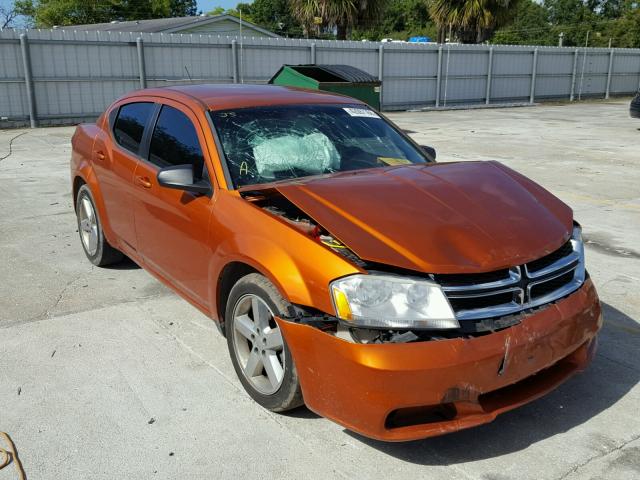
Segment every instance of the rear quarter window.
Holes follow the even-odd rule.
[[[113,131],[114,137],[117,143],[124,148],[134,153],[138,154],[145,127],[149,121],[152,113],[154,104],[149,102],[138,102],[124,105],[120,107],[119,111],[114,123]]]

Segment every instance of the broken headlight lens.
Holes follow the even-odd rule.
[[[459,328],[459,324],[451,307],[441,288],[436,284],[426,280],[387,275],[369,274],[371,275],[358,274],[336,280],[329,285],[337,317],[346,324],[360,327],[394,329],[444,329]]]

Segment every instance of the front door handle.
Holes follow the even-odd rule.
[[[152,184],[149,178],[147,177],[140,176],[136,176],[135,179],[135,184],[142,187],[147,189],[152,187]]]
[[[96,158],[101,161],[104,161],[106,157],[105,156],[104,152],[99,150],[99,151],[96,152]]]

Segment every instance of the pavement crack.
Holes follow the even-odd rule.
[[[37,319],[51,318],[52,313],[55,308],[60,304],[68,290],[72,285],[83,277],[82,273],[75,276],[67,282],[57,297],[52,306],[49,307],[44,313],[40,315]]]
[[[613,448],[599,453],[574,466],[569,470],[555,480],[563,480],[567,478],[571,475],[575,473],[579,470],[585,467],[594,461],[605,457],[611,454],[619,451],[623,449],[628,444],[640,439],[640,434],[638,434],[633,436],[629,439],[620,444]]]
[[[90,312],[99,308],[103,308],[121,305],[128,305],[142,301],[158,299],[171,294],[161,293],[147,296],[143,296],[133,299],[124,301],[120,300],[119,301],[107,302],[98,306],[93,306],[88,308],[76,310],[71,310],[58,315],[53,315],[52,310],[61,302],[62,298],[56,301],[55,305],[51,307],[45,312],[39,315],[23,320],[12,322],[6,324],[0,325],[0,330],[26,324],[52,319],[57,317]],[[79,276],[76,280],[80,280],[81,276]]]

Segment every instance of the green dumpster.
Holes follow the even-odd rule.
[[[375,109],[380,110],[380,92],[381,82],[375,77],[357,68],[347,65],[283,65],[269,81],[270,84],[289,86],[334,92],[352,97],[363,101]]]

